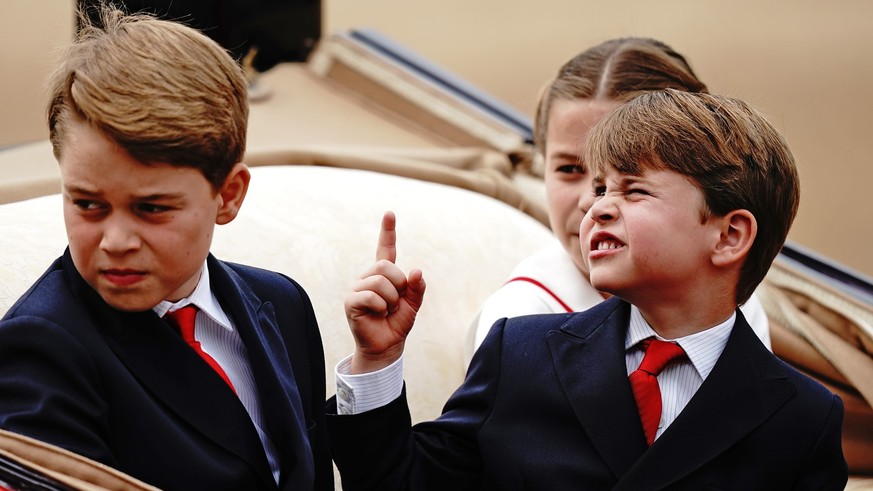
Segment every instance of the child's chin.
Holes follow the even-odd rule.
[[[139,312],[148,310],[152,308],[160,302],[160,300],[154,301],[151,299],[136,295],[121,295],[105,292],[98,292],[103,300],[111,307],[117,310],[127,312]]]
[[[605,291],[602,289],[610,287],[609,286],[608,276],[602,272],[597,268],[593,268],[588,270],[588,277],[591,284],[596,290]]]
[[[595,273],[591,273],[589,277],[591,284],[593,288],[602,293],[608,298],[608,296],[616,295],[618,287],[614,282],[609,281],[605,278],[603,274],[598,275]]]

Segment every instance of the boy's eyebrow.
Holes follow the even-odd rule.
[[[176,200],[184,198],[182,193],[153,193],[146,195],[134,195],[133,198],[137,201],[155,201]],[[78,185],[72,185],[64,187],[67,193],[78,194],[84,195],[95,196],[102,194],[100,192]]]
[[[619,187],[626,187],[633,184],[644,182],[647,180],[643,176],[639,176],[627,174],[620,174],[613,180]],[[593,177],[592,185],[604,185],[606,179],[604,174],[598,174]]]
[[[134,196],[136,200],[141,201],[153,201],[176,200],[181,199],[184,195],[181,193],[154,193],[149,195]]]
[[[629,175],[625,174],[620,176],[619,182],[623,185],[635,184],[646,181],[642,176]]]
[[[581,164],[581,156],[577,153],[563,151],[559,151],[551,154],[550,153],[550,157],[554,159],[568,160],[576,162]]]
[[[89,189],[79,185],[64,185],[63,187],[66,192],[70,193],[90,195],[95,195],[99,194],[96,190]]]

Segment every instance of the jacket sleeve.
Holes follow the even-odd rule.
[[[405,392],[397,399],[386,406],[356,415],[337,415],[335,398],[328,403],[328,424],[334,460],[341,474],[343,489],[347,491],[368,490],[473,490],[481,487],[483,465],[478,442],[478,432],[492,410],[500,377],[501,345],[504,321],[500,320],[495,326],[472,361],[466,380],[447,402],[440,417],[434,421],[412,425]]]
[[[821,429],[818,439],[812,448],[804,465],[802,474],[798,476],[794,489],[801,490],[844,490],[848,479],[848,469],[845,459],[834,457],[842,454],[842,446],[841,432],[844,410],[841,399],[833,394],[831,410]]]
[[[86,348],[67,331],[43,319],[32,316],[20,316],[4,319],[0,325],[0,419],[0,427],[18,433],[65,448],[79,454],[112,466],[116,462],[107,444],[111,439],[107,425],[107,402],[100,397],[101,377]]]

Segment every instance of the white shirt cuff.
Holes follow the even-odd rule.
[[[350,355],[338,363],[335,369],[337,410],[340,415],[358,414],[387,405],[401,395],[403,387],[403,357],[383,369],[373,372],[354,375],[348,373],[352,356]]]

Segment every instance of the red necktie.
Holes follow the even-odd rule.
[[[178,329],[181,336],[188,344],[228,385],[236,393],[235,389],[229,378],[225,372],[215,359],[207,353],[203,351],[199,341],[194,338],[195,320],[197,312],[197,307],[193,305],[189,305],[172,312],[168,312],[165,316],[169,323]]]
[[[638,369],[631,373],[629,377],[648,445],[653,444],[662,413],[662,401],[658,382],[656,377],[663,370],[666,365],[676,358],[684,355],[684,351],[678,344],[651,339],[647,339],[641,342],[645,353],[644,357]]]

